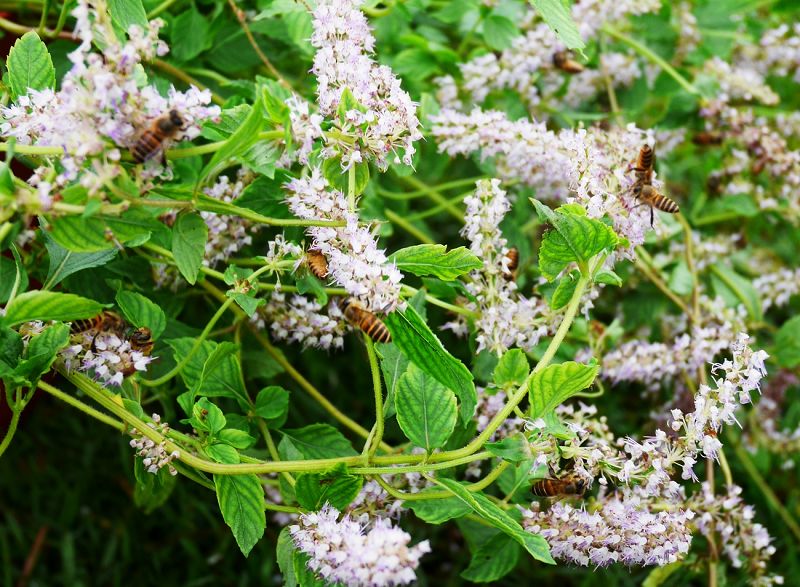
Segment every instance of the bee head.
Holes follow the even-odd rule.
[[[145,344],[151,341],[152,333],[150,329],[145,327],[141,327],[133,330],[129,335],[129,339],[135,344]]]
[[[169,113],[169,119],[172,124],[179,129],[183,128],[184,121],[180,114],[176,109],[172,109]]]

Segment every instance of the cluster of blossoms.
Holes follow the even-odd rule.
[[[401,585],[416,581],[415,571],[422,556],[432,550],[427,540],[409,548],[411,536],[400,528],[393,526],[388,518],[378,517],[371,519],[365,514],[354,520],[348,513],[340,518],[340,512],[327,504],[319,511],[301,515],[298,520],[298,524],[290,526],[289,530],[296,547],[308,556],[308,567],[328,582],[356,586]]]
[[[695,514],[687,509],[653,512],[649,508],[649,501],[638,496],[636,491],[626,491],[622,495],[603,500],[600,507],[595,511],[574,508],[568,504],[556,502],[545,512],[539,510],[538,503],[533,504],[532,508],[523,512],[523,525],[528,531],[542,535],[548,542],[554,557],[579,565],[601,567],[616,563],[621,563],[629,566],[664,565],[678,561],[688,553],[692,538],[690,523]]]
[[[143,458],[142,462],[148,473],[156,474],[164,467],[168,467],[169,475],[177,476],[177,471],[172,464],[173,460],[180,457],[179,451],[175,451],[168,453],[166,447],[166,440],[157,444],[150,439],[144,436],[134,428],[130,431],[134,437],[129,443],[132,448],[136,449],[136,456]],[[165,422],[161,422],[160,414],[152,413],[152,422],[146,423],[149,427],[157,431],[165,437],[169,431],[169,425]]]
[[[765,527],[754,521],[755,511],[753,507],[744,503],[741,498],[742,489],[736,485],[729,486],[727,495],[715,496],[708,483],[703,483],[701,492],[694,494],[689,501],[689,506],[700,514],[695,522],[699,530],[707,536],[719,535],[722,548],[734,568],[746,568],[750,577],[750,584],[759,587],[767,587],[784,584],[783,576],[766,574],[767,562],[777,550],[771,544],[772,540]]]
[[[478,351],[485,349],[500,354],[512,347],[531,349],[547,333],[549,321],[546,317],[547,305],[538,298],[529,299],[520,295],[508,266],[509,262],[507,243],[498,226],[511,207],[505,191],[500,188],[500,180],[478,180],[475,193],[464,200],[466,205],[465,224],[461,234],[470,241],[470,250],[484,263],[481,268],[470,273],[470,281],[466,287],[476,300],[466,302],[466,306],[478,313],[475,323]],[[444,325],[457,332],[465,331],[461,321]]]
[[[96,380],[101,382],[105,386],[120,386],[125,376],[136,371],[143,372],[147,371],[147,366],[154,358],[132,348],[128,340],[114,332],[98,332],[93,329],[73,336],[73,343],[63,349],[59,353],[68,371],[76,370],[88,373]]]
[[[715,56],[705,63],[704,73],[716,80],[720,87],[720,93],[715,97],[724,102],[728,102],[740,100],[750,102],[755,101],[767,105],[776,105],[779,101],[779,97],[767,84],[762,74],[744,64],[731,64]]]
[[[531,108],[545,102],[553,111],[562,106],[577,106],[605,90],[606,78],[614,86],[630,86],[640,75],[640,68],[632,56],[620,53],[603,53],[600,57],[600,69],[586,69],[567,77],[554,63],[554,55],[567,51],[550,27],[542,21],[537,12],[531,9],[526,11],[519,26],[523,33],[514,39],[510,47],[497,54],[488,52],[459,65],[461,76],[460,81],[448,75],[435,80],[438,86],[437,98],[442,106],[461,110],[482,103],[492,91],[515,90]],[[657,11],[660,6],[660,0],[641,2],[613,2],[606,0],[573,3],[572,12],[584,40],[593,37],[604,24],[621,20],[629,15]],[[567,92],[561,95],[564,84]]]
[[[641,147],[654,142],[654,136],[631,125],[606,131],[601,128],[549,130],[546,124],[523,120],[511,121],[504,112],[473,110],[469,115],[446,109],[433,117],[432,134],[438,142],[439,150],[453,156],[479,152],[482,159],[493,157],[498,175],[504,179],[519,180],[537,189],[537,197],[577,203],[586,208],[589,218],[600,218],[606,215],[612,220],[615,231],[629,240],[632,247],[643,243],[645,233],[650,227],[650,214],[647,206],[638,206],[631,190],[636,177],[632,170]],[[680,137],[678,133],[665,134],[659,148],[660,153],[668,152]],[[653,186],[662,190],[661,181],[654,179]]]
[[[651,390],[657,390],[666,382],[672,381],[683,373],[691,374],[702,368],[708,357],[715,357],[735,341],[739,330],[743,327],[745,310],[742,306],[727,308],[721,298],[709,299],[702,295],[700,299],[701,319],[698,323],[687,324],[686,316],[672,321],[673,339],[666,343],[658,342],[628,341],[603,356],[601,376],[613,382],[634,381],[643,383]]]
[[[717,262],[728,258],[744,240],[743,234],[738,233],[719,235],[702,235],[697,231],[692,231],[692,255],[696,271],[701,272]],[[681,239],[670,240],[668,251],[654,255],[654,266],[660,267],[685,258],[686,254],[686,241]]]
[[[800,269],[780,268],[773,272],[761,274],[753,280],[753,285],[760,295],[762,302],[762,309],[765,311],[772,307],[781,307],[787,304],[792,296],[800,294]]]
[[[42,207],[47,210],[51,201],[51,190],[76,180],[94,194],[120,173],[121,149],[130,149],[135,143],[141,131],[154,120],[172,109],[178,110],[185,123],[179,138],[191,139],[199,135],[201,121],[220,115],[218,106],[208,106],[212,94],[192,87],[184,93],[171,88],[166,97],[159,94],[154,86],[142,84],[140,63],[166,53],[168,47],[156,37],[163,21],[153,20],[146,31],[135,25],[129,27],[127,43],[121,43],[113,29],[106,0],[80,0],[72,13],[76,20],[75,34],[81,41],[80,47],[68,55],[73,67],[63,78],[60,90],[32,90],[11,106],[0,109],[4,121],[0,127],[3,136],[16,138],[20,143],[60,147],[64,151],[59,156],[59,169],[51,168],[49,163],[37,169],[30,181],[31,185],[37,185]],[[93,41],[104,50],[102,54],[91,52]]]
[[[277,340],[325,349],[342,348],[347,326],[339,306],[334,302],[330,302],[326,309],[326,313],[322,313],[322,305],[315,300],[299,295],[294,295],[289,298],[281,292],[274,292],[266,304],[260,310],[256,321],[261,329],[268,324],[273,336]]]
[[[761,398],[755,406],[754,412],[748,422],[749,426],[746,430],[746,435],[750,444],[761,446],[772,452],[800,452],[800,425],[790,428],[785,428],[782,423],[785,407],[792,404],[792,399],[800,388],[800,378],[789,370],[782,370],[771,377],[761,394]],[[785,460],[784,467],[794,467],[794,460]]]
[[[354,164],[371,160],[381,169],[387,169],[389,162],[388,155],[395,152],[395,159],[399,160],[398,149],[403,149],[402,162],[410,166],[415,149],[413,143],[422,138],[416,113],[416,107],[388,66],[379,65],[369,56],[374,50],[375,41],[366,18],[359,8],[363,0],[321,0],[313,12],[313,30],[311,43],[316,49],[312,70],[318,81],[318,103],[320,113],[334,124],[335,130],[326,135],[327,146],[322,155],[328,157],[341,156],[343,168],[348,168]],[[358,103],[357,107],[348,108],[340,117],[339,111],[344,90],[349,91]]]
[[[288,168],[295,157],[300,164],[307,165],[316,140],[320,138],[323,133],[321,125],[324,120],[323,116],[312,111],[312,106],[308,101],[293,93],[286,101],[290,117],[292,138],[297,147],[296,152],[290,155],[288,151],[284,153],[281,160],[277,163],[277,167]]]
[[[346,198],[340,191],[329,189],[328,182],[316,167],[309,176],[290,181],[286,186],[289,193],[286,200],[292,213],[297,217],[309,220],[323,220],[344,221],[347,225],[340,227],[309,227],[306,232],[314,239],[310,248],[319,251],[327,258],[329,277],[363,303],[370,311],[392,311],[399,304],[402,274],[393,263],[389,263],[383,250],[378,248],[376,239],[368,227],[360,226],[357,213],[349,210]]]

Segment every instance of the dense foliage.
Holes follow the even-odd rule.
[[[0,388],[0,575],[5,584],[366,585],[487,583],[516,584],[776,585],[798,576],[800,498],[795,467],[800,446],[800,112],[800,11],[791,0],[579,0],[316,0],[0,0],[6,54],[0,91]]]

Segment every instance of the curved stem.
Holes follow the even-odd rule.
[[[485,178],[485,176],[476,176],[478,177],[469,178],[438,184],[432,188],[428,186],[424,188],[406,192],[397,192],[382,188],[378,186],[377,191],[380,195],[389,198],[387,199],[402,200],[413,199],[427,195],[431,189],[435,189],[441,192],[451,189],[458,188],[468,185],[474,186],[477,181]]]
[[[181,81],[190,86],[194,86],[201,90],[208,90],[211,94],[211,98],[214,103],[221,106],[225,103],[225,99],[209,89],[209,88],[182,70],[160,59],[154,58],[149,63],[155,68],[160,70],[170,76]]]
[[[367,463],[373,457],[382,440],[384,429],[383,400],[382,391],[381,375],[373,343],[370,337],[364,334],[363,337],[366,347],[372,376],[375,401],[376,418],[373,437],[367,439],[365,450],[367,458]]]
[[[416,238],[421,242],[425,244],[435,244],[435,241],[428,236],[405,219],[390,209],[386,209],[385,212],[387,218],[394,224],[395,224]]]
[[[118,420],[116,420],[75,398],[65,393],[45,382],[39,380],[38,388],[90,416],[122,432],[126,429],[125,424]]]
[[[649,259],[649,256],[642,247],[636,247],[636,256],[634,263],[637,268],[660,290],[688,316],[692,317],[692,312],[687,304],[673,292],[672,292],[664,281],[645,259]]]
[[[140,384],[150,387],[155,387],[164,384],[179,374],[188,363],[201,346],[206,339],[216,323],[221,317],[230,305],[234,302],[234,298],[226,298],[223,303],[207,324],[203,331],[195,340],[188,353],[178,363],[175,367],[163,376],[153,380],[140,379]]]
[[[258,426],[265,440],[270,455],[274,461],[280,461],[281,459],[266,423],[263,419],[259,418],[258,421]],[[296,482],[293,476],[287,472],[282,473],[282,474],[290,486],[294,487]]]
[[[1,458],[14,436],[18,425],[22,409],[15,406],[10,409],[12,409],[12,415],[9,426],[3,439],[0,443],[0,458]]]

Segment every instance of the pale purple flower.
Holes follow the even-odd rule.
[[[106,387],[120,386],[124,379],[125,373],[130,371],[145,372],[149,364],[154,358],[132,348],[129,341],[112,332],[98,332],[94,330],[89,330],[78,335],[79,340],[73,339],[72,344],[61,350],[59,354],[68,370],[76,370],[85,372]]]
[[[340,518],[340,512],[327,504],[322,510],[301,515],[297,524],[288,527],[296,548],[309,556],[308,567],[322,578],[330,583],[338,582],[348,586],[379,587],[393,585],[402,585],[414,582],[420,558],[432,550],[427,540],[409,548],[411,536],[400,528],[393,526],[388,518],[378,517],[370,519],[366,514],[354,519],[347,513]]]
[[[328,304],[324,313],[321,305],[316,301],[300,295],[293,295],[289,300],[285,294],[275,291],[269,299],[267,304],[260,308],[256,317],[256,324],[261,328],[269,327],[275,339],[324,349],[342,348],[344,335],[348,327],[340,308],[334,301]]]
[[[180,457],[180,452],[176,450],[168,454],[165,440],[157,444],[152,440],[142,435],[137,429],[133,428],[129,433],[134,437],[129,443],[131,447],[136,449],[136,456],[141,457],[143,465],[148,473],[154,474],[158,474],[159,470],[166,466],[171,476],[177,475],[177,471],[171,462]],[[153,413],[151,422],[147,422],[147,426],[158,432],[163,436],[166,437],[170,429],[166,422],[162,422],[159,414]]]

